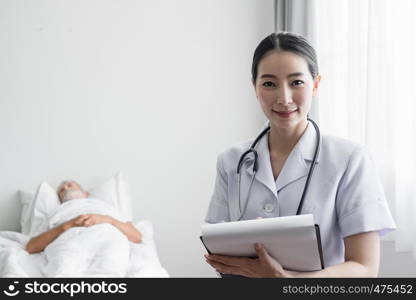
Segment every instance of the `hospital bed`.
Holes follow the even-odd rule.
[[[56,193],[47,182],[42,182],[36,193],[20,191],[20,200],[22,205],[21,222],[21,232],[11,231],[0,231],[0,277],[169,277],[168,273],[162,266],[159,259],[154,239],[154,233],[152,223],[146,220],[131,222],[142,233],[142,243],[133,243],[126,240],[126,251],[119,251],[117,247],[105,256],[96,255],[92,260],[79,260],[84,255],[91,254],[91,249],[82,249],[85,247],[79,247],[79,253],[70,257],[67,263],[68,268],[72,267],[71,271],[66,272],[65,264],[60,266],[60,273],[51,273],[47,270],[54,267],[53,259],[60,264],[62,253],[54,255],[52,246],[60,237],[53,242],[42,253],[30,254],[24,248],[32,236],[39,234],[48,224],[48,217],[57,205]],[[120,172],[107,181],[89,190],[90,194],[114,206],[121,216],[126,220],[131,220],[131,201]],[[78,273],[74,270],[73,265],[89,263],[95,267],[81,266]],[[121,269],[117,267],[122,261],[126,262]],[[99,228],[100,224],[91,227]],[[118,272],[111,271],[118,268]],[[99,261],[106,257],[105,261]],[[107,261],[109,256],[111,261]]]

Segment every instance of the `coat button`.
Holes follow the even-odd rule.
[[[270,213],[274,210],[274,205],[269,203],[265,205],[264,208],[265,212]]]

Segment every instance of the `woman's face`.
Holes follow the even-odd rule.
[[[302,57],[290,52],[284,51],[272,51],[262,58],[258,66],[258,73],[255,85],[256,96],[260,103],[263,111],[273,127],[281,129],[294,129],[306,123],[307,115],[310,109],[312,97],[316,92],[320,81],[320,75],[313,79],[308,67],[306,60]]]

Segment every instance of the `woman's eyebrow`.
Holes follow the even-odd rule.
[[[272,74],[263,74],[259,77],[262,78],[276,78],[276,76]]]
[[[301,72],[294,72],[296,73],[292,73],[286,76],[288,77],[286,78],[301,76],[305,74]],[[259,77],[262,78],[278,78],[275,75],[271,74],[263,74]]]
[[[288,78],[291,77],[295,77],[304,75],[304,73],[300,72],[294,72],[296,73],[292,73],[287,76]]]

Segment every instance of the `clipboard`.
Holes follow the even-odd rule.
[[[286,270],[297,271],[317,271],[325,268],[320,230],[319,225],[313,223],[313,215],[302,215],[296,216],[271,218],[258,220],[252,220],[204,225],[200,239],[206,250],[210,254],[214,254],[236,256],[255,257],[254,243],[260,243],[264,244],[270,255],[276,259]]]

